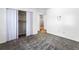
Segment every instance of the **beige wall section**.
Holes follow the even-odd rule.
[[[6,42],[7,38],[6,31],[7,33],[6,24],[6,9],[4,8],[0,8],[0,43],[2,43]]]

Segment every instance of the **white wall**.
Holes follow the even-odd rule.
[[[0,8],[0,43],[2,43],[6,42],[7,35],[6,34],[6,9],[4,8]]]
[[[77,8],[52,8],[47,10],[47,13],[46,17],[47,15],[46,19],[47,21],[45,22],[47,22],[46,26],[45,26],[48,32],[49,33],[57,35],[63,37],[71,39],[77,41],[79,41],[79,9]],[[57,16],[61,16],[61,19],[59,20],[57,20]]]

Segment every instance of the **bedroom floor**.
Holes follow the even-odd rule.
[[[19,39],[11,41],[1,44],[0,45],[0,50],[79,50],[79,42],[78,42],[68,39],[54,35],[48,33],[46,34],[38,33],[40,34],[33,35],[26,37],[24,36],[19,38]]]

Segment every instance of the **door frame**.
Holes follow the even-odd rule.
[[[19,21],[18,20],[19,20],[19,16],[18,13],[19,11],[23,11],[23,10],[17,10],[17,19],[16,20],[17,20],[17,25],[16,26],[17,28],[16,28],[17,32],[16,33],[17,34],[17,40],[19,38]],[[27,16],[26,16],[26,27],[27,27]],[[26,34],[25,35],[27,36],[27,31],[26,31]],[[27,13],[27,11],[24,11],[25,12]],[[27,30],[27,28],[26,29]],[[27,14],[26,14],[27,15]]]

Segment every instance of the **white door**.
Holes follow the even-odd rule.
[[[26,15],[26,19],[27,19],[26,23],[26,27],[27,31],[26,29],[27,36],[34,34],[33,33],[33,26],[32,28],[33,24],[33,13],[31,12],[27,12]]]
[[[17,33],[16,35],[17,30],[16,27],[17,29],[16,25],[17,25],[16,21],[17,23],[17,11],[14,9],[6,9],[6,13],[7,23],[7,31],[8,41],[16,39]]]

